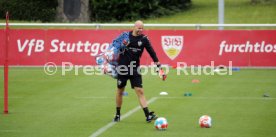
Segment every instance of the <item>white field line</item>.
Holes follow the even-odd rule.
[[[88,137],[96,137],[103,133],[110,128],[116,124],[118,122],[111,122],[101,128],[99,129],[95,132]],[[139,106],[138,106],[133,109],[129,111],[125,114],[121,116],[121,120],[122,120],[128,117],[140,109],[142,108]],[[153,102],[159,98],[156,97],[151,98],[149,101],[148,99],[148,104],[152,103]]]
[[[159,97],[157,98],[164,99],[197,99],[201,100],[199,99],[206,100],[275,100],[276,98],[270,97]]]

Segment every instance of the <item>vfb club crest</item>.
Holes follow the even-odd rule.
[[[162,47],[168,57],[172,60],[173,60],[178,56],[181,51],[183,46],[184,40],[183,36],[162,36]]]

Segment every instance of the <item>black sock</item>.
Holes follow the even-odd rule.
[[[146,108],[143,108],[144,114],[145,112],[145,116],[148,117],[149,116],[149,112],[148,107],[144,107]]]
[[[120,113],[121,107],[116,107],[116,115],[120,115]]]

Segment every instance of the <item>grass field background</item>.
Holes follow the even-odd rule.
[[[106,137],[132,136],[135,137],[145,136],[149,137],[162,136],[170,137],[181,136],[187,136],[200,137],[204,136],[221,137],[230,137],[234,136],[241,137],[274,137],[276,133],[274,129],[276,125],[276,108],[276,91],[276,70],[266,69],[243,69],[234,73],[230,76],[188,75],[177,75],[176,70],[170,70],[167,81],[162,81],[156,76],[146,74],[143,78],[146,97],[150,99],[157,96],[159,98],[148,106],[159,115],[167,118],[169,123],[169,127],[167,131],[162,132],[155,130],[153,123],[146,123],[142,109],[136,112],[104,132],[101,136]],[[63,76],[60,71],[51,77],[45,74],[43,68],[11,68],[10,72],[9,115],[0,114],[0,136],[7,137],[47,137],[51,136],[82,137],[86,137],[97,131],[100,128],[111,122],[115,112],[115,80],[107,76],[89,76],[85,75],[80,71],[78,77],[72,71]],[[124,97],[124,102],[122,112],[123,114],[138,106],[138,101],[134,92],[128,86],[126,90],[130,95]],[[209,129],[203,129],[199,127],[198,122],[199,117],[206,114],[213,118],[213,127]],[[165,91],[170,94],[167,96],[159,96],[160,91]],[[189,97],[183,96],[185,92],[191,92],[193,96]],[[201,82],[196,84],[191,82],[194,79],[199,79]],[[271,97],[263,97],[264,93],[269,94]],[[3,111],[3,100],[0,105]],[[1,76],[3,73],[3,69],[1,69]],[[0,83],[3,83],[2,76]]]
[[[267,3],[259,4],[252,4],[250,1],[252,0],[225,0],[225,23],[230,24],[237,24],[241,23],[243,24],[250,23],[248,24],[257,23],[276,23],[276,2]],[[145,22],[156,23],[164,22],[169,23],[192,23],[190,24],[204,23],[217,24],[218,22],[218,0],[192,0],[193,5],[190,9],[185,12],[181,12],[171,16],[164,17],[145,20]]]

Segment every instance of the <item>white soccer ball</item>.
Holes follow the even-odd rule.
[[[156,119],[154,125],[157,130],[166,130],[168,126],[168,122],[167,122],[166,118],[162,117],[160,117]]]
[[[105,60],[103,56],[100,56],[96,57],[96,63],[97,65],[101,65],[105,63]]]
[[[201,128],[210,128],[212,124],[211,125],[212,120],[210,116],[206,115],[204,115],[200,117],[199,120],[199,124]]]
[[[108,62],[114,62],[115,61],[116,62],[118,60],[119,56],[119,54],[116,54],[113,48],[110,49],[106,51],[105,52],[104,54]]]
[[[111,50],[107,50],[104,54],[106,58],[108,61],[112,61],[113,60],[114,52]]]
[[[105,64],[100,66],[100,68],[103,72],[103,73],[108,75],[116,79],[118,75],[116,71],[116,67],[115,66],[108,63]]]

